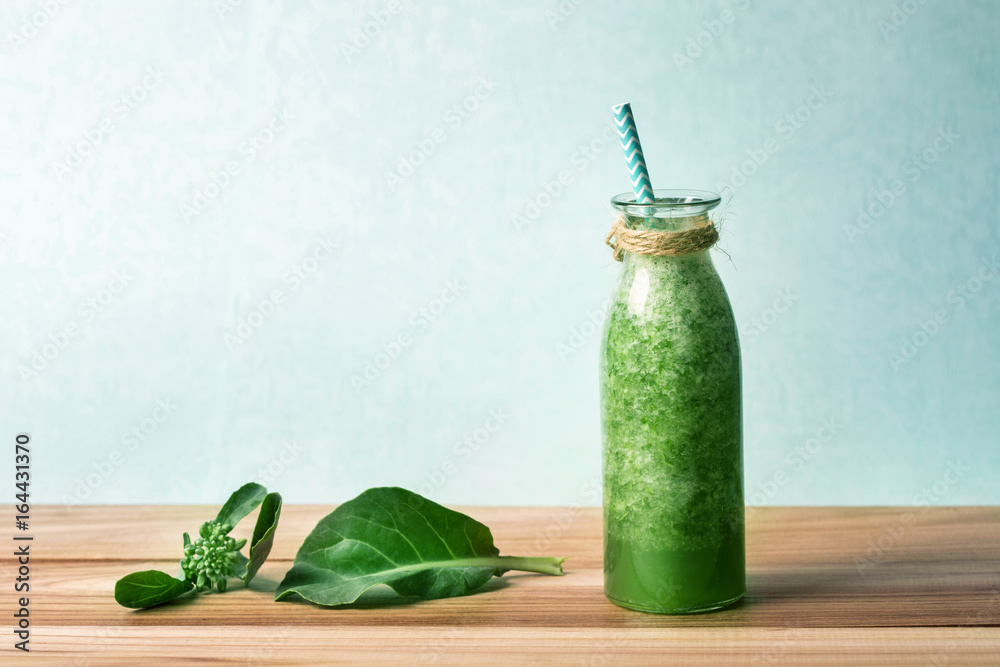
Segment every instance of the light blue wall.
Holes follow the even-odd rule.
[[[986,265],[997,258],[1000,167],[1000,4],[993,2],[645,2],[453,2],[349,3],[121,2],[61,4],[46,18],[34,2],[4,2],[0,51],[0,274],[3,439],[25,430],[34,437],[34,499],[49,502],[218,502],[235,486],[258,475],[293,502],[337,502],[373,485],[403,484],[447,503],[591,504],[600,468],[597,366],[599,335],[591,334],[618,270],[603,242],[612,219],[607,199],[629,187],[622,157],[609,129],[611,104],[631,100],[655,186],[712,189],[731,185],[718,264],[740,323],[744,357],[747,494],[751,502],[771,504],[998,503],[1000,483],[1000,277]],[[365,387],[351,382],[402,336],[398,356]],[[466,436],[482,441],[477,451],[454,448]],[[376,36],[345,49],[366,25]],[[399,161],[417,151],[418,166],[410,173]],[[859,208],[876,212],[859,226]]]

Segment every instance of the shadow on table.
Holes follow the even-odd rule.
[[[734,617],[751,625],[764,624],[783,618],[791,624],[816,627],[1000,625],[1000,563],[992,566],[980,559],[940,553],[934,554],[897,554],[893,560],[876,561],[859,559],[848,562],[803,564],[748,571],[747,594],[739,608],[733,608]]]

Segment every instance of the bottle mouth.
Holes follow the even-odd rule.
[[[622,193],[613,197],[610,202],[615,208],[631,216],[642,217],[667,217],[692,216],[705,213],[715,208],[722,202],[719,195],[710,191],[670,189],[656,189],[654,193],[655,201],[651,203],[638,203],[634,194],[630,192]]]

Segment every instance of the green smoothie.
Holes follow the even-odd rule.
[[[745,591],[744,525],[740,359],[736,327],[729,300],[707,250],[676,256],[655,256],[625,252],[623,271],[612,298],[605,326],[601,376],[604,452],[605,594],[614,602],[625,607],[661,613],[686,613],[718,609],[739,600]],[[661,217],[627,217],[629,227],[652,229],[686,229],[705,220],[705,212],[719,202],[692,211],[659,205],[643,212]]]

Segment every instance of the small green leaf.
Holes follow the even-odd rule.
[[[115,599],[121,606],[137,609],[146,608],[169,602],[181,596],[193,588],[193,584],[175,578],[163,572],[155,570],[147,570],[130,574],[117,581],[115,587]]]
[[[236,526],[239,521],[245,517],[259,505],[267,494],[266,487],[252,482],[245,485],[232,494],[225,504],[220,510],[215,520],[217,523],[229,525],[230,529]]]
[[[183,545],[186,549],[191,543],[190,537],[188,533],[184,531],[183,536]]]
[[[245,586],[249,584],[267,558],[272,548],[276,528],[279,520],[282,503],[282,498],[278,493],[273,492],[264,497],[250,544],[250,557],[245,576],[243,577]]]

